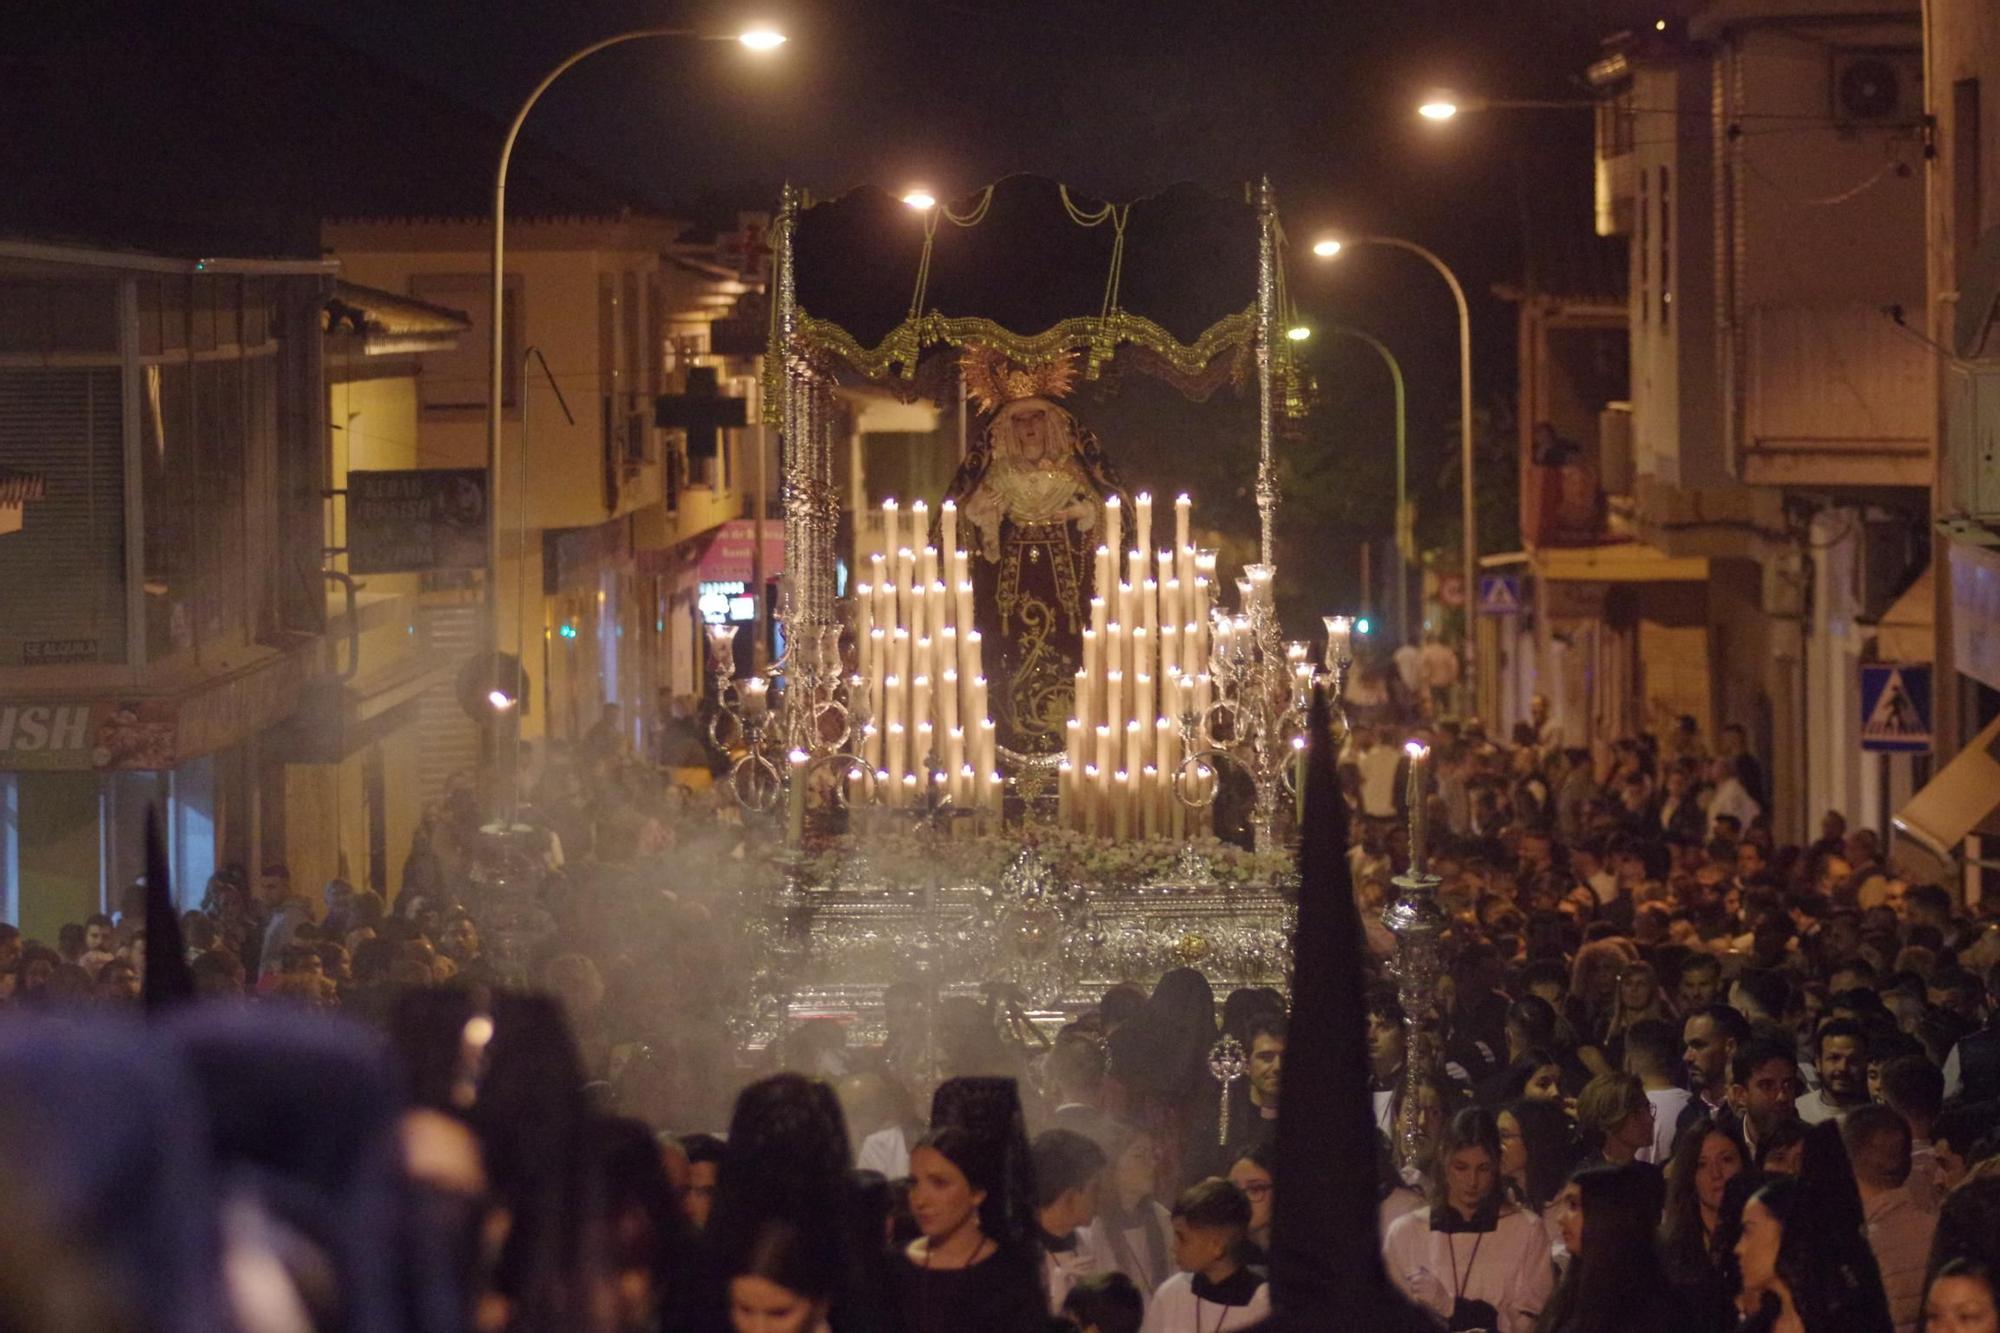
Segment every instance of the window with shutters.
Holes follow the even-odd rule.
[[[185,653],[200,661],[265,638],[276,621],[271,571],[277,559],[278,346],[269,314],[271,293],[259,283],[229,274],[160,279],[154,318],[143,291],[140,302],[140,346],[157,345],[158,355],[141,354],[139,369],[145,631],[149,663]]]
[[[127,659],[122,375],[117,365],[36,367],[0,365],[0,461],[44,477],[44,496],[25,505],[21,529],[0,537],[0,667],[76,663],[122,663]],[[0,290],[0,309],[7,306],[7,294]]]

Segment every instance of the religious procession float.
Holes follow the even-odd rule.
[[[1050,180],[1013,176],[959,204],[925,203],[913,228],[909,202],[869,189],[819,204],[788,190],[777,221],[767,409],[784,442],[783,657],[766,672],[734,679],[733,626],[712,627],[718,739],[742,754],[729,778],[740,803],[783,828],[782,881],[769,913],[761,1027],[809,1012],[872,1015],[886,986],[909,979],[932,990],[1002,985],[1033,1009],[1091,1000],[1117,980],[1150,985],[1172,966],[1199,966],[1218,987],[1288,984],[1296,810],[1311,689],[1324,680],[1339,699],[1353,624],[1330,615],[1313,643],[1283,638],[1275,606],[1276,447],[1304,399],[1284,328],[1283,234],[1268,183],[1230,199],[1183,187],[1126,205],[1089,200]],[[1109,374],[1164,380],[1192,404],[1220,393],[1255,399],[1255,454],[1244,449],[1235,485],[1253,489],[1259,540],[1238,573],[1198,541],[1193,497],[1129,491],[1107,445],[1071,405],[1082,388]],[[839,391],[858,384],[965,412],[962,462],[942,494],[890,497],[843,529],[833,443]]]

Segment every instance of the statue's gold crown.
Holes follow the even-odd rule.
[[[1049,361],[1030,367],[1017,366],[1003,353],[991,347],[974,345],[966,347],[959,358],[968,394],[982,413],[990,413],[1008,403],[1031,397],[1056,398],[1066,395],[1074,385],[1078,372],[1074,351],[1064,352]]]

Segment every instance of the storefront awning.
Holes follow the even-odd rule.
[[[1917,578],[1891,605],[1876,624],[1876,659],[1887,662],[1930,662],[1935,659],[1934,582],[1931,568],[1927,566]]]
[[[2000,807],[2000,719],[1996,719],[1916,793],[1891,820],[1897,831],[1948,864],[1962,841]]]
[[[738,519],[721,524],[709,539],[698,566],[698,580],[703,583],[730,582],[751,583],[755,579],[756,525],[754,520]],[[783,571],[785,551],[783,522],[768,520],[764,523],[763,562],[765,577],[774,577]]]
[[[1554,581],[1622,582],[1704,581],[1710,576],[1707,557],[1674,557],[1657,547],[1640,543],[1620,543],[1592,547],[1540,548],[1533,553],[1532,570],[1539,579]]]

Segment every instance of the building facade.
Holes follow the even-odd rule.
[[[509,218],[505,317],[504,434],[492,499],[498,510],[497,592],[490,638],[477,577],[431,579],[421,596],[423,626],[444,665],[459,666],[482,649],[519,656],[529,681],[519,728],[526,744],[581,737],[616,703],[626,738],[638,749],[661,692],[689,695],[701,690],[700,559],[719,528],[749,511],[759,475],[775,480],[774,442],[758,423],[762,343],[728,334],[760,298],[762,274],[722,262],[720,243],[688,244],[672,220],[628,213],[613,217]],[[464,311],[470,328],[454,348],[416,357],[412,467],[483,469],[486,463],[491,231],[485,219],[327,221],[322,236],[349,281]],[[448,681],[430,695],[420,772],[425,799],[480,761],[479,724],[464,714]],[[734,427],[662,427],[663,407],[692,395],[741,400]]]
[[[1616,38],[1589,74],[1598,96],[1597,230],[1629,241],[1629,458],[1629,527],[1606,538],[1630,539],[1633,583],[1654,587],[1670,651],[1637,653],[1639,724],[1659,725],[1655,712],[1692,715],[1707,734],[1737,723],[1768,762],[1778,837],[1797,841],[1830,808],[1878,826],[1924,774],[1922,760],[1861,755],[1859,666],[1880,656],[1877,629],[1923,572],[1935,429],[1932,352],[1908,315],[1924,308],[1923,232],[1925,157],[1921,17],[1917,4],[1856,0],[1729,0],[1680,23]]]
[[[281,853],[272,820],[283,804],[284,766],[270,736],[297,707],[314,666],[327,603],[318,527],[322,492],[321,310],[332,275],[322,261],[186,259],[0,241],[0,458],[38,481],[23,500],[20,526],[0,538],[0,912],[30,935],[53,940],[57,926],[115,906],[143,868],[146,810],[160,809],[178,898],[194,906],[218,865],[258,866]]]

